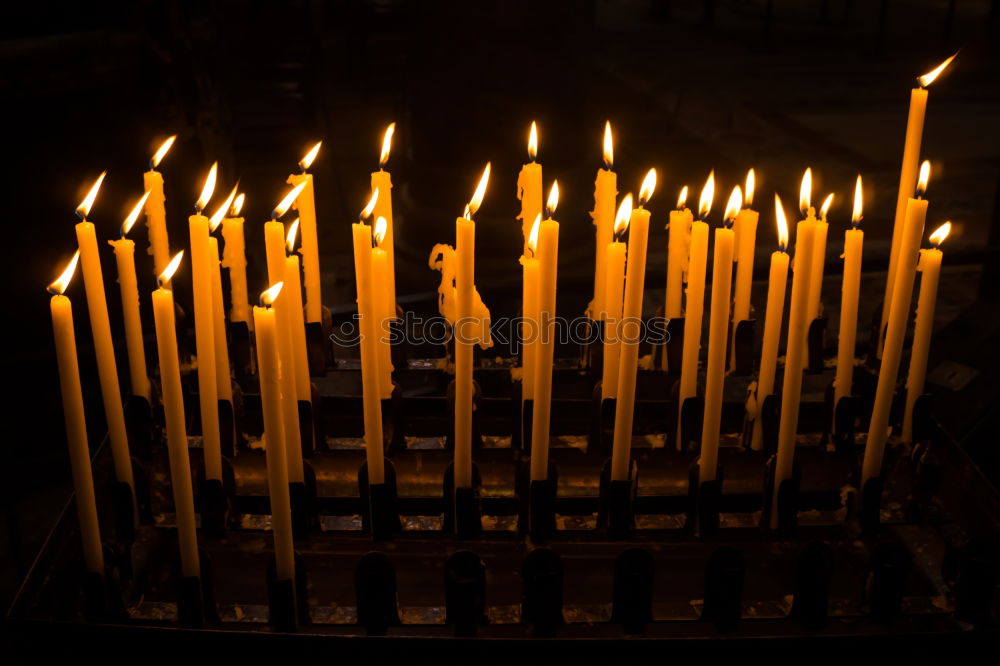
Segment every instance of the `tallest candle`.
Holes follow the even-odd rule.
[[[155,170],[171,147],[176,139],[175,135],[165,140],[154,154],[150,160],[150,170],[144,173],[144,189],[150,193],[145,205],[146,220],[150,246],[148,251],[154,260],[154,275],[159,276],[166,268],[170,260],[169,246],[165,213],[165,200],[163,175]]]
[[[594,208],[591,214],[595,228],[596,255],[594,296],[590,308],[590,318],[596,320],[604,320],[608,306],[606,302],[607,286],[607,266],[604,261],[605,248],[613,241],[615,221],[615,208],[617,192],[617,177],[613,169],[613,141],[610,122],[606,120],[603,143],[604,168],[598,170],[595,183]]]
[[[301,243],[301,253],[303,258],[304,284],[306,295],[306,309],[305,320],[309,323],[322,322],[321,274],[319,264],[318,241],[313,178],[308,170],[318,154],[322,142],[317,142],[299,162],[301,174],[293,174],[288,177],[287,183],[296,186],[304,184],[301,193],[296,199],[294,204],[300,215]]]

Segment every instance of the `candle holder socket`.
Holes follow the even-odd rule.
[[[356,567],[354,577],[356,595],[357,623],[364,628],[369,636],[381,636],[386,634],[389,627],[398,626],[400,621],[397,603],[397,593],[396,574],[393,565],[382,552],[372,551],[363,556]]]
[[[143,396],[131,395],[124,403],[124,415],[128,442],[131,455],[147,463],[152,457],[154,439],[156,434],[154,424],[152,406],[150,400]]]
[[[603,382],[599,379],[594,387],[592,408],[593,420],[590,436],[588,442],[588,453],[604,457],[610,456],[613,449],[613,434],[616,415],[616,398],[603,398]]]
[[[933,410],[933,394],[925,393],[916,397],[911,416],[912,422],[911,426],[912,430],[912,443],[927,441],[931,440],[934,434],[935,428],[934,422],[932,414]]]
[[[709,556],[705,573],[704,597],[700,620],[714,623],[718,631],[727,633],[735,631],[742,615],[742,598],[745,575],[745,562],[742,553],[734,548],[724,546],[718,548]]]
[[[700,447],[702,420],[704,409],[703,398],[699,395],[684,399],[679,410],[670,409],[671,413],[677,415],[670,418],[667,435],[668,439],[673,436],[675,446],[678,451],[691,453],[697,452]]]
[[[649,551],[644,548],[629,548],[621,553],[615,560],[611,618],[611,622],[620,624],[626,634],[636,635],[645,633],[645,626],[654,620],[652,610],[655,565],[653,558]]]
[[[723,476],[724,470],[721,463],[717,465],[715,479],[700,482],[700,461],[695,461],[689,469],[689,486],[688,509],[686,524],[697,536],[703,540],[714,538],[718,535],[721,507]]]
[[[303,458],[307,459],[312,457],[316,449],[317,443],[315,428],[314,408],[312,400],[297,400],[301,449]]]
[[[637,493],[638,472],[636,462],[632,459],[629,464],[629,478],[624,480],[611,480],[611,459],[604,463],[600,478],[600,498],[597,525],[606,528],[609,537],[616,540],[627,539],[631,534],[635,526],[634,504]]]
[[[443,479],[443,494],[445,507],[443,521],[443,533],[452,534],[461,539],[475,538],[482,533],[482,510],[480,498],[482,483],[478,466],[472,462],[472,487],[454,487],[454,462],[446,468]]]
[[[556,502],[558,482],[558,469],[552,461],[548,460],[547,478],[542,480],[530,480],[530,459],[524,459],[517,471],[517,485],[520,502],[519,529],[522,533],[527,532],[534,542],[545,542],[556,532]]]
[[[814,318],[810,323],[807,334],[807,363],[806,368],[808,373],[813,374],[821,374],[824,370],[824,358],[825,336],[828,320],[825,316]]]
[[[755,339],[756,319],[748,319],[733,323],[733,332],[730,340],[731,348],[729,356],[730,361],[729,374],[737,376],[750,376],[754,373],[755,347]]]
[[[308,585],[308,576],[299,553],[293,553],[294,566],[294,581],[290,579],[278,579],[276,561],[272,554],[267,565],[266,577],[269,615],[269,622],[276,631],[290,633],[296,632],[301,625],[310,623],[310,616],[307,593]]]
[[[227,324],[230,355],[233,371],[237,381],[244,384],[255,375],[255,365],[254,361],[255,353],[252,342],[252,338],[248,323],[240,321],[235,322],[227,320]]]
[[[834,568],[834,553],[830,546],[822,542],[815,541],[808,544],[802,549],[797,563],[796,574],[793,586],[793,601],[790,616],[798,621],[806,630],[818,630],[826,626],[828,619],[829,592]]]
[[[825,441],[827,434],[835,450],[840,453],[848,454],[855,449],[856,431],[855,425],[858,416],[859,402],[854,396],[842,396],[834,406],[833,402],[835,393],[832,382],[826,389],[826,398],[827,413],[831,418],[827,421],[824,436]]]
[[[391,539],[402,530],[398,509],[396,476],[395,469],[390,459],[384,458],[384,482],[379,484],[369,484],[367,460],[363,462],[359,469],[358,478],[359,493],[363,509],[362,518],[362,529],[370,533],[374,541]]]
[[[224,538],[226,534],[229,511],[229,499],[223,481],[218,479],[202,479],[199,484],[198,501],[202,532],[209,538],[216,539]]]
[[[218,414],[220,434],[220,446],[222,456],[230,458],[235,457],[239,448],[234,405],[232,400],[218,399]]]
[[[801,480],[801,470],[798,461],[793,461],[791,477],[783,480],[778,484],[777,494],[775,491],[775,481],[777,458],[776,454],[769,457],[766,464],[764,472],[765,476],[761,518],[761,526],[765,529],[771,529],[772,524],[778,536],[793,536],[797,528],[797,518]]]
[[[486,612],[486,566],[480,557],[472,551],[463,550],[454,553],[449,557],[444,566],[446,623],[453,626],[457,637],[472,637],[476,636],[478,626],[488,623]]]
[[[216,624],[220,621],[214,595],[214,586],[211,561],[206,551],[199,549],[200,576],[178,576],[176,580],[176,595],[177,619],[180,626],[186,628],[201,628],[209,624]]]
[[[555,636],[557,629],[564,621],[563,615],[564,569],[560,556],[553,550],[544,547],[534,549],[525,558],[522,571],[523,591],[521,611],[522,622],[532,626],[532,637],[547,638]]]
[[[122,599],[122,594],[119,576],[113,567],[106,566],[104,573],[86,571],[82,572],[81,588],[84,619],[88,622],[112,622],[126,620],[127,614]]]
[[[289,493],[293,536],[295,540],[307,539],[316,526],[317,522],[316,509],[316,481],[315,472],[309,461],[303,461],[303,482],[289,482]]]
[[[892,625],[901,613],[906,581],[911,567],[911,559],[906,550],[896,542],[887,541],[877,544],[869,560],[869,569],[865,589],[865,599],[873,620],[879,624]]]

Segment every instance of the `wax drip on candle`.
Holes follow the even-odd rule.
[[[778,239],[779,251],[785,253],[787,250],[789,239],[789,229],[782,203],[778,194],[776,192],[774,196],[775,202],[775,211]]]
[[[748,171],[745,182],[745,188],[743,194],[743,209],[750,209],[752,206],[755,190],[755,170],[751,167]]]
[[[168,284],[179,266],[184,254],[184,250],[181,250],[176,254],[161,273],[157,277],[157,284],[159,288],[165,288]]]
[[[715,183],[714,170],[712,170],[709,175],[703,188],[700,196],[698,217],[699,221],[704,222],[708,215],[711,209],[714,197],[714,191]]]
[[[862,178],[860,174],[857,177],[854,196],[854,200],[851,225],[853,229],[857,229],[863,217],[862,213],[863,203],[863,197]]]
[[[613,166],[613,141],[610,121],[606,121],[603,143],[603,157],[606,170],[611,170]]]
[[[732,191],[731,195],[727,203],[723,220],[724,228],[731,229],[737,215],[740,209],[743,199],[743,194],[739,185],[736,185]]]
[[[941,244],[947,239],[952,229],[952,221],[946,221],[929,235],[929,240],[935,249],[939,249]]]
[[[150,159],[149,164],[150,171],[155,170],[172,146],[178,136],[174,135],[164,141]]]
[[[93,204],[107,173],[107,171],[102,172],[93,185],[86,196],[76,209],[76,213],[81,221],[86,221]]]
[[[684,185],[680,191],[678,198],[676,209],[678,211],[683,211],[686,206],[686,202],[689,190],[688,186]]]
[[[959,52],[957,52],[945,60],[937,67],[926,74],[917,77],[918,83],[921,88],[925,88],[935,81],[940,74],[946,69],[957,56]]]
[[[363,224],[367,224],[367,219],[371,216],[379,196],[379,188],[375,188],[373,191],[369,201],[359,214],[359,223]]]
[[[379,164],[379,170],[383,171],[389,157],[391,149],[391,143],[395,128],[395,122],[391,122],[387,127],[384,133],[381,149]]]
[[[308,183],[308,180],[304,180],[293,188],[289,192],[279,203],[273,210],[271,219],[276,220],[284,215]]]
[[[921,163],[918,180],[916,188],[916,199],[921,200],[926,193],[930,172],[930,162],[926,160]]]
[[[151,193],[151,190],[147,190],[140,199],[126,218],[123,223],[120,230],[120,236],[124,239],[133,226],[139,215],[142,211],[146,201]]]
[[[316,143],[298,163],[302,174],[306,173],[318,154],[322,143],[322,141]]]

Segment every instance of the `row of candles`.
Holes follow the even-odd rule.
[[[202,214],[216,188],[217,167],[211,167],[189,224],[198,379],[206,479],[222,480],[218,401],[232,398],[220,267],[230,270],[230,321],[246,323],[255,333],[277,569],[280,579],[294,579],[288,483],[303,480],[297,403],[311,398],[304,325],[322,320],[313,181],[308,171],[321,146],[317,143],[299,163],[301,172],[288,177],[291,188],[264,225],[269,286],[249,311],[241,195],[234,189],[211,217]],[[641,320],[651,201],[658,181],[655,169],[647,172],[636,200],[628,193],[619,203],[610,122],[604,132],[604,168],[598,170],[593,214],[596,248],[594,295],[588,314],[608,327],[602,374],[602,396],[616,400],[611,479],[628,480],[639,344],[639,334],[627,329]],[[930,234],[934,249],[920,249],[927,209],[928,162],[917,168],[928,86],[955,56],[919,80],[912,93],[885,306],[881,371],[865,450],[863,480],[878,477],[888,434],[889,410],[898,375],[916,271],[923,271],[907,389],[905,439],[909,439],[914,398],[922,392],[942,255],[939,247],[951,223]],[[173,143],[171,136],[154,155],[143,179],[147,189],[113,241],[121,292],[132,395],[153,399],[145,363],[133,243],[126,236],[141,212],[145,211],[158,288],[152,294],[161,390],[184,575],[197,576],[199,571],[194,507],[171,282],[184,253],[169,255],[162,175],[156,169]],[[87,569],[103,571],[70,300],[63,293],[81,261],[116,478],[134,487],[96,232],[88,216],[103,180],[103,173],[78,208],[77,254],[49,289],[64,407]],[[794,275],[788,322],[775,488],[792,472],[808,325],[819,313],[831,194],[817,213],[811,204],[811,170],[806,170],[800,189],[801,220],[797,226],[794,263],[787,254],[788,228],[780,198],[774,197],[780,248],[771,255],[762,349],[752,412],[773,392],[789,267]],[[543,211],[537,128],[533,122],[529,135],[529,161],[520,172],[517,185],[523,233],[523,315],[540,335],[529,336],[522,359],[523,398],[532,400],[531,479],[547,479],[559,234],[557,182],[553,182]],[[371,175],[372,196],[352,231],[360,323],[365,435],[369,483],[384,484],[381,401],[393,391],[388,338],[377,329],[396,316],[390,173],[386,169],[394,126],[384,134],[379,170]],[[752,207],[756,176],[751,168],[743,187],[734,187],[714,241],[699,482],[715,480],[729,328],[748,318],[758,215]],[[484,199],[491,172],[488,163],[473,195],[456,222],[456,245],[446,256],[452,270],[442,269],[442,311],[452,322],[455,340],[455,487],[472,487],[472,345],[489,346],[489,314],[475,288],[475,224],[473,217]],[[702,190],[696,218],[686,206],[687,186],[669,215],[665,312],[668,318],[685,317],[679,401],[696,396],[714,179],[713,172]],[[838,399],[851,394],[863,234],[861,228],[861,176],[855,189],[853,224],[845,233],[840,332],[835,388]],[[280,219],[293,206],[300,215],[287,231]],[[302,261],[291,252],[300,228]],[[225,247],[221,256],[214,231],[221,226]],[[759,422],[753,435],[752,448],[762,448]]]

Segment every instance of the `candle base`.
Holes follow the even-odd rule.
[[[472,463],[472,487],[454,488],[454,462],[446,468],[443,479],[443,496],[445,500],[445,506],[442,531],[447,534],[452,534],[461,539],[475,538],[482,533],[482,514],[480,496],[482,482],[477,464]]]
[[[276,630],[282,632],[296,632],[301,624],[308,624],[310,620],[307,592],[308,584],[308,577],[301,558],[297,552],[294,555],[294,579],[278,579],[275,558],[271,557],[268,564],[266,573],[269,616],[269,624]]]
[[[560,556],[554,551],[548,548],[536,548],[525,558],[522,571],[523,591],[521,614],[522,622],[531,625],[531,633],[533,637],[540,638],[554,637],[558,627],[564,623],[563,613],[564,569]]]
[[[808,544],[803,548],[799,556],[793,590],[793,602],[789,616],[799,621],[805,630],[818,630],[826,626],[828,619],[829,594],[834,568],[834,553],[831,547],[824,543],[816,541]]]
[[[669,410],[673,415],[669,424],[667,433],[668,439],[673,433],[673,444],[678,451],[685,452],[697,452],[700,447],[702,420],[704,409],[703,397],[699,396],[685,398],[679,410]]]
[[[807,358],[806,371],[811,374],[820,374],[825,370],[824,359],[825,335],[828,321],[826,317],[818,317],[812,320],[808,328],[807,339]]]
[[[486,612],[486,567],[480,557],[471,551],[464,550],[455,553],[449,557],[445,564],[445,591],[446,623],[453,626],[457,637],[476,637],[478,626],[488,624]]]
[[[865,595],[865,600],[872,618],[876,622],[883,625],[892,625],[901,613],[907,578],[911,568],[911,560],[909,554],[896,542],[885,542],[878,544],[869,561],[869,572]]]
[[[718,631],[728,633],[736,631],[742,612],[742,601],[745,573],[745,563],[743,555],[734,548],[723,546],[715,550],[709,557],[706,568],[704,597],[700,620],[714,623]]]
[[[629,635],[644,634],[646,625],[653,621],[652,605],[655,564],[649,551],[643,548],[629,548],[616,557],[614,574],[611,622],[622,625],[623,632]]]
[[[530,480],[530,459],[525,459],[519,468],[517,484],[521,507],[519,519],[519,531],[528,533],[533,542],[545,542],[556,532],[556,501],[558,481],[558,470],[551,460],[548,463],[547,478],[543,480]]]
[[[711,480],[700,481],[700,472],[701,466],[699,462],[694,462],[689,471],[689,488],[686,527],[702,540],[714,538],[718,534],[720,518],[721,496],[723,477],[723,469],[721,464],[717,465],[715,478]]]
[[[797,517],[801,479],[801,470],[797,461],[793,462],[791,478],[781,480],[775,493],[775,478],[777,459],[776,455],[772,455],[767,461],[765,469],[765,479],[763,499],[763,510],[761,514],[761,526],[767,529],[773,529],[776,534],[783,536],[791,536],[795,534],[797,527]]]
[[[395,470],[390,459],[384,459],[384,482],[379,484],[369,484],[367,461],[363,462],[358,473],[359,496],[364,510],[362,514],[362,529],[370,533],[374,541],[392,539],[401,529],[397,503],[397,490]]]
[[[243,384],[248,384],[247,380],[255,375],[255,366],[254,361],[255,355],[248,323],[239,321],[237,322],[227,321],[229,348],[233,371],[237,381]]]
[[[298,416],[302,457],[305,459],[311,458],[315,452],[317,443],[315,431],[315,424],[313,404],[312,400],[297,400]]]
[[[357,623],[364,628],[369,636],[385,636],[389,627],[401,625],[397,605],[397,589],[395,568],[382,552],[370,552],[363,556],[356,567],[354,577],[357,611]]]
[[[729,367],[729,374],[737,376],[751,376],[755,370],[754,366],[756,358],[755,352],[756,328],[756,319],[748,319],[734,323],[730,341],[731,348],[728,356],[730,360]]]
[[[131,395],[124,404],[124,414],[130,454],[139,459],[147,462],[151,459],[153,450],[153,442],[157,435],[154,428],[151,403],[145,396]]]
[[[637,465],[634,460],[630,461],[629,470],[629,478],[625,480],[611,480],[611,460],[607,459],[602,469],[600,479],[600,498],[597,522],[598,526],[606,528],[609,539],[621,540],[629,538],[635,526],[634,503],[637,494],[638,480]]]
[[[234,404],[231,400],[220,399],[218,402],[218,414],[220,434],[220,446],[222,456],[231,458],[236,456],[238,448],[238,437],[237,433]]]
[[[230,508],[229,499],[222,480],[214,479],[202,479],[199,485],[198,502],[201,519],[201,530],[207,538],[220,539],[225,537]]]
[[[317,524],[316,507],[315,508],[316,491],[315,472],[309,461],[303,461],[304,481],[289,483],[289,492],[292,524],[293,538],[297,540],[307,539],[315,528]]]
[[[206,551],[199,549],[200,576],[178,576],[176,583],[177,615],[178,624],[185,628],[201,628],[208,624],[218,624],[220,620],[214,594],[214,585],[210,558]]]
[[[831,415],[831,419],[827,423],[824,435],[824,442],[828,436],[836,452],[848,454],[854,449],[856,438],[856,432],[855,423],[857,419],[859,406],[858,401],[854,396],[843,396],[834,407],[833,403],[835,392],[833,384],[827,387],[827,413]]]

